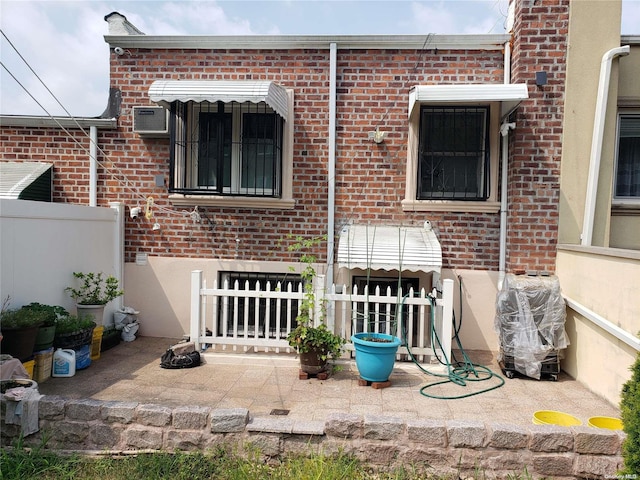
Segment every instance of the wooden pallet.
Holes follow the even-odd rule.
[[[358,381],[358,385],[361,386],[370,386],[375,389],[381,389],[386,388],[391,386],[391,384],[390,380],[388,380],[384,382],[376,382],[368,381],[363,379],[359,379]]]
[[[327,380],[330,374],[329,370],[322,371],[315,374],[310,374],[312,373],[304,372],[301,368],[299,371],[299,379],[302,380],[306,380],[310,378],[316,378],[320,380]]]

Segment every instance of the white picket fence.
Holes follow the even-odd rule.
[[[429,362],[436,356],[441,359],[450,358],[452,326],[453,280],[444,280],[441,297],[435,298],[423,289],[418,292],[413,290],[392,295],[390,290],[369,292],[366,286],[362,293],[355,288],[333,285],[326,290],[324,276],[317,276],[314,285],[316,311],[311,314],[316,324],[322,316],[324,307],[325,321],[329,329],[347,339],[346,350],[354,350],[349,338],[354,332],[369,331],[386,333],[398,336],[404,341],[398,352],[398,360],[409,359],[408,345],[412,355],[420,362]],[[220,287],[215,280],[212,287],[208,289],[200,269],[191,273],[191,303],[190,336],[199,350],[203,344],[218,345],[224,348],[260,351],[291,352],[285,336],[294,328],[299,304],[305,296],[301,283],[295,289],[291,283],[273,285],[268,282],[264,284],[256,281],[230,284],[225,280]],[[434,341],[432,331],[432,307],[435,320],[434,331],[440,341]]]

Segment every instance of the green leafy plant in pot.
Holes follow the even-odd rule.
[[[39,328],[34,347],[34,351],[39,351],[46,350],[52,347],[58,319],[68,316],[69,312],[62,307],[43,304],[33,302],[22,307],[22,310],[28,310],[37,315],[41,315],[43,322]]]
[[[28,309],[13,309],[9,308],[10,300],[8,296],[3,303],[0,313],[0,330],[2,333],[2,353],[11,355],[23,362],[29,359],[33,353],[37,334],[40,327],[44,322],[42,314]]]
[[[327,326],[325,322],[325,309],[323,304],[316,310],[317,301],[313,288],[313,282],[316,277],[316,272],[313,266],[317,257],[309,253],[303,253],[300,260],[306,265],[301,275],[303,282],[304,296],[299,306],[296,321],[297,325],[287,336],[287,340],[290,346],[298,352],[300,360],[300,368],[304,373],[315,374],[327,371],[328,360],[340,358],[345,341],[342,337],[333,333]],[[323,238],[304,239],[298,236],[295,243],[287,248],[292,251],[308,250],[321,242]],[[320,317],[316,322],[312,315],[315,311],[320,311]]]
[[[119,288],[119,284],[118,279],[111,275],[105,276],[102,272],[94,273],[73,272],[74,277],[79,281],[79,286],[75,287],[68,287],[65,289],[76,302],[78,316],[91,315],[96,323],[102,325],[103,319],[104,308],[107,303],[124,294],[123,290]]]
[[[69,315],[58,320],[56,328],[56,333],[54,339],[54,348],[75,349],[88,345],[92,342],[93,331],[96,326],[95,322],[91,316],[83,316]]]

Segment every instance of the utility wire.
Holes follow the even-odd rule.
[[[11,41],[2,29],[0,29],[2,35],[23,62],[51,96],[76,125],[85,137],[89,138],[90,143],[95,143],[88,132],[83,128],[77,120],[65,107],[32,67]],[[14,80],[27,94],[57,125],[61,129],[66,133],[81,150],[90,156],[90,151],[57,120],[34,96],[17,78],[8,68],[4,63],[0,62],[0,64]],[[143,195],[134,188],[130,186],[128,179],[124,175],[115,173],[101,161],[96,158],[96,162],[111,178],[115,180],[131,194],[146,204],[148,197]],[[154,204],[154,208],[161,212],[182,217],[193,213],[182,210],[181,212]],[[96,148],[103,156],[109,160],[109,156],[100,146],[96,144]]]

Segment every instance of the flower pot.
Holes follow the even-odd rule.
[[[98,325],[103,325],[103,320],[105,305],[88,305],[76,304],[77,312],[78,317],[90,316],[94,322]]]
[[[90,345],[92,342],[94,326],[77,331],[66,333],[56,333],[54,340],[54,344],[55,348],[68,349],[76,349],[86,345]]]
[[[118,330],[113,330],[103,335],[100,349],[101,353],[112,348],[120,343],[121,339],[121,334]]]
[[[386,382],[388,379],[393,369],[397,350],[401,342],[399,338],[391,335],[376,333],[357,333],[351,337],[355,350],[355,356],[356,364],[361,378],[367,381],[374,382]],[[369,338],[373,340],[365,340]]]
[[[8,354],[22,362],[26,361],[33,355],[34,347],[39,328],[37,325],[29,327],[14,329],[4,329],[2,332],[3,336],[1,350],[3,354]]]
[[[7,391],[13,388],[17,388],[22,387],[28,389],[37,389],[39,384],[35,381],[30,379],[9,379],[0,381],[0,393],[4,394]]]
[[[39,327],[35,341],[34,351],[41,351],[46,350],[52,347],[54,339],[56,327],[54,324],[53,326]]]
[[[327,360],[326,361],[327,349],[312,347],[309,352],[299,354],[300,364],[300,369],[304,372],[313,375],[323,372],[326,368]]]

